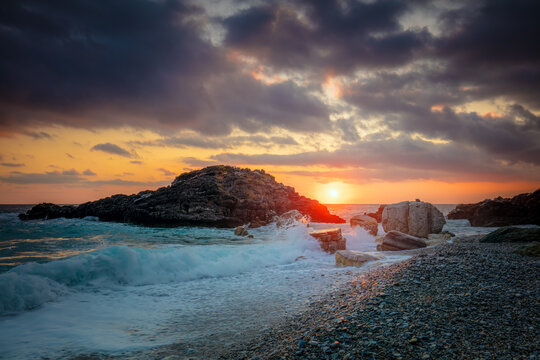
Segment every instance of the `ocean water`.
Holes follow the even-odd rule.
[[[175,344],[177,350],[194,357],[206,346],[223,347],[272,325],[277,320],[301,311],[312,302],[370,268],[404,260],[409,255],[385,253],[386,259],[357,268],[336,268],[333,256],[321,251],[316,241],[307,234],[312,228],[336,227],[336,224],[313,224],[311,229],[300,223],[286,229],[278,229],[273,224],[249,231],[254,235],[253,239],[236,237],[231,229],[197,228],[152,228],[116,223],[101,222],[94,218],[20,222],[16,215],[26,207],[1,206],[0,211],[0,359],[68,358],[85,354],[125,354],[168,344]],[[359,228],[340,223],[349,249],[376,252],[375,238]],[[348,220],[351,216],[376,210],[379,205],[328,205],[330,211]],[[471,228],[466,221],[453,221],[446,225],[451,231],[459,233],[486,233],[493,229]],[[454,206],[440,205],[441,210],[446,213]]]

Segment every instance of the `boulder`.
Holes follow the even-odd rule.
[[[337,228],[333,229],[328,229],[313,231],[308,234],[317,239],[323,251],[333,254],[338,250],[346,250],[346,239],[342,235],[341,229]]]
[[[371,217],[375,219],[378,222],[376,223],[381,223],[382,219],[382,213],[384,209],[386,206],[386,204],[382,204],[384,205],[380,205],[378,209],[375,213],[367,213],[366,215]]]
[[[445,223],[444,216],[436,207],[429,203],[420,201],[405,201],[399,203],[387,205],[382,212],[382,222],[383,228],[386,232],[394,230],[414,236],[427,238],[430,233],[440,233]]]
[[[540,241],[540,228],[527,228],[507,227],[503,227],[492,232],[486,235],[479,241],[485,243],[518,242],[529,242]]]
[[[370,254],[358,251],[348,250],[338,250],[335,254],[336,265],[345,267],[348,266],[354,266],[359,267],[366,263],[370,261],[380,260],[384,257]]]
[[[363,228],[368,231],[371,235],[376,236],[378,232],[378,224],[376,220],[374,218],[367,215],[355,215],[357,216],[353,216],[350,220],[350,225],[353,226],[359,226]]]
[[[540,225],[540,188],[532,193],[524,193],[511,198],[504,198],[500,197],[491,200],[487,199],[481,202],[470,204],[461,204],[448,213],[448,219],[468,219],[472,226],[487,227],[518,225],[529,224]]]
[[[387,233],[382,237],[382,241],[377,247],[378,250],[385,251],[391,251],[406,250],[426,247],[426,243],[423,239],[413,236],[397,231],[392,230]]]
[[[21,220],[48,219],[59,217],[80,218],[93,215],[103,221],[113,221],[152,226],[201,226],[234,227],[250,223],[252,227],[266,225],[272,222],[274,218],[291,210],[298,210],[301,214],[309,216],[313,222],[336,223],[345,223],[344,219],[329,213],[328,209],[317,201],[299,195],[292,187],[276,182],[274,177],[263,170],[253,170],[221,165],[217,165],[182,174],[175,179],[170,186],[160,188],[154,191],[147,190],[134,195],[117,195],[75,206],[60,206],[52,204],[40,204],[35,206],[26,213],[18,215]]]

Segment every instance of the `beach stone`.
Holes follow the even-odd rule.
[[[381,244],[378,245],[378,249],[382,251],[393,251],[413,249],[426,247],[426,243],[423,239],[413,236],[397,231],[392,230],[385,234],[382,240]]]
[[[338,250],[335,254],[336,265],[344,267],[350,266],[354,266],[359,267],[366,263],[370,261],[380,260],[384,257],[370,254],[364,252],[349,250]]]
[[[383,228],[386,232],[394,230],[417,237],[427,238],[430,233],[440,233],[446,221],[443,215],[436,207],[429,203],[420,201],[406,201],[398,203],[387,205],[382,212],[382,222]]]
[[[234,233],[235,235],[240,236],[248,236],[249,234],[248,230],[243,226],[239,226],[235,228]]]
[[[378,224],[376,220],[374,218],[367,215],[354,215],[350,220],[350,224],[352,227],[355,226],[359,226],[363,228],[368,231],[371,235],[376,236],[378,232]]]
[[[480,242],[487,243],[515,242],[527,242],[540,241],[540,228],[527,228],[507,227],[503,227],[492,232],[480,239]]]
[[[308,233],[313,237],[317,239],[323,251],[333,254],[338,250],[346,250],[346,239],[342,235],[341,229],[337,228],[332,229],[326,229],[315,231]]]

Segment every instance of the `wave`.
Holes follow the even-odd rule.
[[[6,273],[0,274],[0,314],[12,313],[31,309],[73,291],[86,287],[100,288],[130,285],[134,286],[187,281],[211,277],[222,277],[231,276],[271,266],[293,263],[298,256],[305,255],[311,256],[316,255],[323,256],[314,240],[307,233],[305,229],[293,228],[286,231],[282,241],[267,243],[235,245],[182,246],[160,248],[140,248],[125,246],[114,246],[100,250],[46,263],[28,263],[15,267]]]

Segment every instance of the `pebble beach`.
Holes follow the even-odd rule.
[[[540,285],[540,262],[539,258],[521,256],[514,252],[521,244],[487,244],[478,242],[478,237],[467,237],[434,247],[415,251],[415,255],[406,261],[367,272],[342,289],[311,305],[306,312],[283,320],[279,325],[244,342],[240,341],[225,352],[203,354],[208,358],[231,359],[538,359],[540,355]]]

